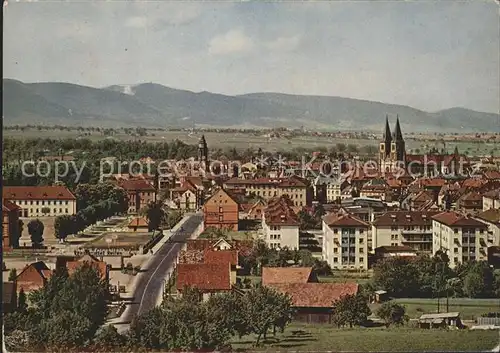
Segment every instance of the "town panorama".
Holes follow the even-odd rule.
[[[500,45],[498,1],[259,2],[148,2],[36,2],[4,0],[2,143],[2,345],[5,352],[267,351],[364,352],[500,351]]]

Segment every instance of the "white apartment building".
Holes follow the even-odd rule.
[[[440,212],[434,211],[390,211],[378,217],[372,224],[372,242],[374,248],[385,246],[410,246],[414,251],[426,254],[432,254],[433,249],[432,217]]]
[[[446,252],[450,260],[450,267],[454,268],[457,264],[473,260],[480,261],[487,261],[487,225],[473,218],[452,211],[450,212],[442,212],[432,217],[433,245],[433,255],[439,250]]]
[[[21,208],[20,217],[53,217],[63,215],[73,215],[77,213],[76,204],[76,197],[64,186],[5,186],[3,189],[3,198],[12,202]]]
[[[483,211],[485,211],[492,208],[495,209],[500,209],[500,190],[492,190],[488,192],[486,192],[483,196]]]
[[[262,228],[266,244],[271,248],[281,249],[285,247],[289,249],[299,249],[299,221],[297,216],[292,209],[293,203],[288,197],[284,196],[269,200],[268,205],[262,215]]]
[[[488,226],[487,237],[487,242],[488,246],[500,246],[500,209],[491,208],[476,215],[475,218]]]
[[[316,178],[313,184],[314,194],[317,200],[321,200],[330,203],[336,202],[341,200],[342,182],[339,178],[333,177],[324,177],[320,175],[316,177]]]
[[[322,224],[323,236],[323,259],[334,269],[368,269],[368,250],[369,224],[350,214],[343,214],[331,213],[324,216]]]

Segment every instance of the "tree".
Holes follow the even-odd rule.
[[[406,314],[406,307],[402,305],[392,302],[385,302],[377,311],[377,316],[384,320],[387,326],[392,324],[401,325],[408,321],[408,317]]]
[[[160,229],[161,226],[165,219],[165,212],[161,203],[162,202],[156,201],[158,202],[150,202],[146,208],[145,212],[144,212],[148,220],[148,230],[149,232]]]
[[[57,238],[63,240],[67,238],[67,236],[73,233],[75,228],[75,221],[76,219],[71,216],[67,215],[57,216],[54,222],[54,228],[55,234]]]
[[[351,328],[356,325],[360,325],[366,322],[368,317],[371,313],[368,304],[367,298],[361,294],[348,294],[340,297],[338,300],[334,301],[332,311],[332,318],[334,323],[339,327],[349,325]]]
[[[266,337],[267,333],[271,328],[278,327],[283,330],[287,324],[291,321],[293,312],[291,306],[292,305],[291,298],[286,294],[279,293],[270,288],[261,286],[250,290],[244,296],[243,301],[245,305],[244,313],[248,321],[248,327],[250,331],[257,335],[256,344],[258,346],[262,337]]]
[[[22,287],[19,293],[18,298],[17,310],[22,313],[28,312],[27,311],[28,308],[26,295],[23,288]]]
[[[123,348],[127,343],[127,337],[119,333],[114,325],[108,325],[99,330],[94,339],[94,342],[97,347],[102,348],[108,349],[113,348]]]
[[[8,281],[11,282],[15,281],[17,277],[17,270],[14,268],[12,268],[9,273]]]
[[[386,290],[389,294],[395,297],[414,297],[418,295],[420,290],[420,272],[415,262],[409,259],[400,257],[394,257],[381,260],[376,263],[374,267],[374,273],[373,280],[376,287]]]
[[[37,219],[30,221],[28,224],[28,233],[30,234],[33,247],[39,247],[42,243],[43,245],[44,238],[43,240],[44,224],[38,219]]]
[[[316,221],[313,216],[306,211],[302,210],[298,212],[298,216],[300,224],[299,226],[301,230],[312,229],[316,227]]]

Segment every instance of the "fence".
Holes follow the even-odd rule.
[[[500,317],[496,318],[492,317],[478,317],[477,320],[477,324],[480,325],[489,325],[500,326]]]

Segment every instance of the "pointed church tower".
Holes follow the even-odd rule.
[[[208,154],[208,149],[206,141],[204,135],[202,135],[199,141],[198,146],[198,162],[203,163],[205,171],[207,172],[209,171]]]
[[[391,145],[391,160],[392,160],[396,162],[401,161],[405,161],[405,154],[406,156],[405,148],[405,144],[402,133],[399,120],[399,116],[397,116],[397,118],[394,132]]]
[[[379,167],[381,170],[385,170],[386,168],[385,164],[385,160],[389,157],[391,150],[392,135],[391,132],[388,119],[388,115],[386,115],[386,121],[385,128],[383,136],[383,140],[380,142],[379,151]]]

